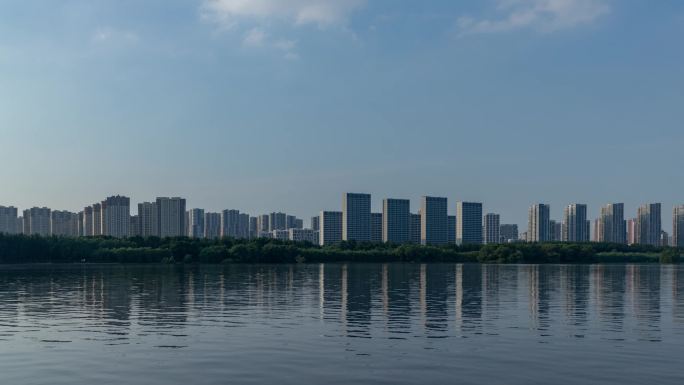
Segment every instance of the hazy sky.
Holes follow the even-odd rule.
[[[114,194],[126,194],[136,202],[171,195],[188,197],[188,206],[216,210],[233,207],[253,214],[282,210],[307,218],[323,209],[340,209],[342,191],[372,192],[374,209],[379,211],[383,197],[411,198],[414,212],[422,195],[448,196],[452,212],[457,200],[483,201],[486,211],[502,213],[502,222],[525,224],[527,207],[538,200],[552,204],[552,218],[560,219],[565,203],[588,203],[592,219],[604,202],[626,202],[627,216],[634,216],[638,203],[662,201],[665,227],[669,232],[672,206],[684,201],[684,2],[677,0],[131,0],[3,0],[0,9],[0,203],[24,208],[35,205],[74,210]]]

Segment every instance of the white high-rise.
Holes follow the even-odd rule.
[[[102,211],[102,235],[118,238],[124,238],[129,236],[130,230],[130,198],[123,196],[111,196],[101,203]]]
[[[221,213],[215,213],[207,212],[204,216],[204,237],[208,239],[217,239],[221,237]]]
[[[529,208],[528,219],[528,230],[526,236],[526,240],[529,242],[548,242],[550,239],[550,206],[546,204],[534,204]]]
[[[188,215],[188,236],[192,238],[204,238],[204,229],[205,213],[203,209],[196,208],[189,210]]]
[[[160,197],[156,199],[156,204],[158,212],[159,224],[159,236],[163,238],[168,237],[178,237],[184,235],[186,206],[186,200],[182,198],[176,197],[171,198],[165,197]]]
[[[606,205],[601,208],[597,231],[597,241],[610,243],[625,244],[627,240],[626,237],[627,234],[626,223],[624,216],[624,203],[612,203]]]
[[[590,239],[589,228],[587,217],[587,206],[584,204],[572,204],[565,207],[564,211],[564,215],[562,241],[567,242],[589,242]]]
[[[78,237],[78,214],[74,212],[53,210],[51,213],[51,235],[65,237]]]
[[[672,246],[675,247],[684,248],[684,205],[680,205],[675,207],[673,211],[673,225],[672,242]]]
[[[638,212],[636,220],[636,243],[646,245],[659,246],[661,242],[661,234],[662,230],[661,217],[661,203],[653,203],[651,204],[645,204],[638,208]]]
[[[41,208],[35,207],[24,211],[24,234],[29,235],[49,236],[51,231],[51,209],[45,207]]]
[[[142,237],[159,236],[159,213],[156,202],[144,202],[138,204],[138,211],[140,231]]]

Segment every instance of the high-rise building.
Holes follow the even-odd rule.
[[[249,237],[249,224],[250,218],[249,214],[243,213],[242,212],[239,216],[238,227],[237,238],[242,239],[248,239]]]
[[[93,206],[89,206],[84,208],[83,213],[83,235],[86,236],[92,236],[94,235],[93,212]]]
[[[286,215],[286,229],[296,228],[296,217],[292,215]]]
[[[336,244],[342,241],[343,216],[342,212],[325,211],[321,211],[320,216],[320,222],[319,241],[321,246]]]
[[[18,217],[18,208],[11,206],[10,207],[0,206],[0,233],[9,234],[15,234],[19,233],[19,228],[17,227]]]
[[[410,221],[411,217],[410,210],[410,201],[406,199],[383,199],[382,239],[385,243],[402,244],[410,241]]]
[[[250,239],[254,239],[258,237],[258,218],[256,217],[250,217],[249,220],[249,237]]]
[[[92,212],[93,220],[92,218],[93,230],[93,236],[102,236],[102,207],[100,203],[96,203],[92,205]]]
[[[35,207],[24,211],[24,234],[29,235],[49,236],[51,231],[51,210],[46,207],[41,208]]]
[[[526,237],[527,242],[546,242],[550,240],[550,206],[546,204],[534,204],[529,208],[528,223],[528,229]]]
[[[130,218],[129,233],[129,237],[137,237],[141,236],[140,218],[139,215],[132,215]]]
[[[231,238],[240,238],[239,234],[240,220],[240,214],[239,210],[224,210],[221,214],[221,236]]]
[[[594,242],[603,242],[601,241],[603,224],[602,218],[599,217],[594,220],[594,227],[591,240]]]
[[[221,213],[216,213],[206,212],[204,216],[204,238],[211,239],[217,239],[221,237]]]
[[[84,221],[85,218],[84,211],[82,211],[78,213],[78,236],[81,237],[85,236],[85,232]]]
[[[659,246],[661,242],[661,203],[653,203],[651,204],[646,204],[639,207],[637,217],[636,232],[638,244],[647,245]]]
[[[315,216],[311,218],[311,229],[315,231],[319,231],[320,229],[320,218],[319,216]]]
[[[130,216],[130,198],[123,196],[111,196],[101,203],[102,211],[102,235],[118,238],[124,238],[129,236]]]
[[[456,243],[460,245],[465,244],[482,244],[482,232],[483,228],[482,219],[482,203],[468,202],[457,202],[456,209],[457,224],[456,229]]]
[[[597,241],[602,242],[622,244],[626,244],[626,236],[627,232],[626,227],[626,222],[624,216],[624,203],[611,203],[602,207],[600,213],[600,221],[598,222]]]
[[[382,243],[382,231],[383,213],[371,213],[371,223],[370,232],[371,236],[370,241],[374,243]]]
[[[78,214],[67,211],[52,210],[50,215],[51,215],[50,221],[51,235],[63,237],[78,237]]]
[[[156,204],[158,212],[159,224],[159,236],[163,238],[170,237],[178,237],[184,235],[185,225],[186,201],[185,199],[177,197],[167,198],[169,197],[160,197],[156,199]]]
[[[422,222],[420,213],[416,214],[412,213],[410,214],[409,231],[409,242],[413,244],[421,244],[421,224]]]
[[[500,224],[500,231],[501,239],[502,243],[506,243],[519,242],[518,224]]]
[[[448,229],[447,198],[423,196],[421,202],[421,244],[426,245],[442,245],[448,243]]]
[[[666,247],[670,245],[670,238],[669,234],[665,231],[661,231],[659,246]]]
[[[565,207],[564,211],[563,232],[562,237],[564,242],[589,242],[589,227],[587,224],[587,206],[584,204],[572,204]]]
[[[637,244],[637,220],[638,219],[635,218],[627,220],[627,243],[628,245],[632,245]]]
[[[260,237],[262,233],[268,233],[270,228],[270,215],[266,214],[262,215],[257,216],[257,236]]]
[[[203,209],[194,208],[188,211],[188,236],[192,238],[204,238],[204,229],[205,213]]]
[[[487,213],[484,217],[483,239],[485,244],[497,244],[501,242],[501,234],[500,215],[492,213]]]
[[[271,232],[274,230],[287,230],[287,214],[279,212],[277,213],[271,213],[269,216],[269,231]]]
[[[673,223],[672,246],[675,247],[684,248],[684,205],[680,205],[675,207],[673,211]]]
[[[347,241],[368,242],[371,240],[371,198],[370,194],[346,193],[343,199],[343,240]]]
[[[456,244],[457,242],[457,217],[455,216],[450,215],[447,217],[448,221],[447,238],[447,243],[450,244]]]
[[[558,242],[562,241],[563,227],[562,223],[554,220],[550,220],[549,225],[550,233],[550,237],[549,241],[554,242]]]
[[[138,213],[140,224],[140,235],[143,237],[160,236],[159,225],[159,212],[156,202],[144,202],[138,204]]]

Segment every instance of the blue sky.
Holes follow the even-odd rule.
[[[410,197],[415,210],[421,195],[449,196],[452,210],[457,200],[483,200],[486,211],[502,213],[502,222],[525,224],[527,207],[538,200],[552,204],[552,217],[560,219],[563,205],[574,202],[588,203],[593,218],[602,204],[613,201],[625,202],[630,217],[641,202],[662,201],[668,230],[672,205],[684,202],[683,150],[684,146],[684,3],[680,1],[594,0],[145,0],[3,0],[0,18],[0,204],[24,207],[37,205],[74,210],[113,194],[127,194],[136,202],[168,195],[187,196],[189,206],[211,209],[236,208],[255,214],[281,209],[307,218],[322,209],[340,209],[342,191],[372,192],[376,211],[384,197]]]

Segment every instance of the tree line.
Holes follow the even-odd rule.
[[[462,263],[495,263],[499,264],[528,263],[678,263],[683,251],[679,249],[649,246],[600,243],[520,243],[485,245],[464,245],[424,246],[412,244],[399,245],[370,243],[342,242],[336,245],[323,247],[311,244],[268,239],[255,239],[249,240],[225,238],[216,240],[181,237],[176,238],[136,237],[121,239],[102,237],[68,238],[0,234],[0,264],[48,263],[205,263],[209,264],[230,263],[291,263],[350,262],[439,262]]]

